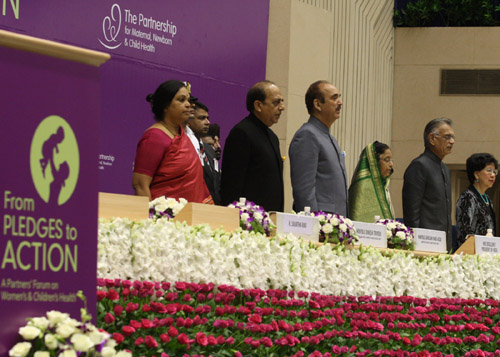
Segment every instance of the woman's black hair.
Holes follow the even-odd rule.
[[[375,153],[377,157],[378,160],[380,160],[380,155],[382,155],[387,149],[391,149],[390,148],[387,144],[376,141],[372,144],[374,145]]]
[[[466,164],[467,175],[469,180],[472,185],[475,180],[474,172],[483,170],[486,166],[490,164],[494,164],[496,170],[498,167],[498,162],[491,154],[487,153],[474,153],[467,159]]]
[[[160,121],[163,119],[164,111],[171,103],[176,94],[181,88],[186,87],[183,81],[176,80],[168,80],[160,85],[153,94],[148,94],[145,99],[150,103],[155,117],[155,120]]]

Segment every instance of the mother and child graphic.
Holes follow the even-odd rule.
[[[66,160],[60,163],[57,169],[54,160],[54,156],[59,153],[59,149],[58,145],[64,140],[65,136],[64,130],[62,126],[59,126],[55,133],[51,134],[47,140],[42,144],[42,158],[40,159],[40,163],[43,176],[45,178],[47,166],[50,166],[53,179],[50,185],[49,198],[48,203],[57,205],[61,190],[70,174],[70,169]]]

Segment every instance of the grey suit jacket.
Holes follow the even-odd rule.
[[[431,150],[427,149],[422,154],[412,161],[406,170],[404,175],[403,194],[403,208],[404,222],[408,227],[417,228],[423,228],[444,231],[447,236],[447,249],[449,252],[452,248],[451,221],[451,193],[450,172],[446,165]]]
[[[335,138],[329,133],[329,129],[318,119],[312,116],[295,134],[290,146],[289,151],[291,170],[291,181],[293,190],[294,206],[294,211],[302,211],[306,205],[313,211],[321,210],[327,212],[332,212],[347,216],[347,177],[345,167],[345,159]]]

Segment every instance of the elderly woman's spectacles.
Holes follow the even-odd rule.
[[[493,175],[491,174],[498,175],[498,170],[496,169],[487,168],[489,169],[485,169],[485,172],[489,175]]]

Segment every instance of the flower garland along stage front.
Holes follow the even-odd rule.
[[[343,246],[317,245],[296,238],[292,235],[269,238],[262,234],[239,230],[231,234],[220,230],[213,231],[206,225],[192,226],[163,219],[135,222],[125,219],[99,222],[98,277],[154,281],[182,281],[231,285],[237,288],[290,289],[345,296],[397,296],[408,295],[424,298],[484,298],[500,299],[500,259],[499,255],[421,257],[416,259],[411,252],[392,252],[385,254],[374,248],[347,249]]]
[[[397,297],[345,296],[325,295],[300,291],[272,289],[240,289],[227,285],[138,281],[114,279],[98,279],[98,325],[113,336],[119,348],[132,350],[134,356],[178,357],[203,356],[329,357],[334,356],[407,356],[412,357],[435,356],[500,356],[500,301],[488,299],[421,299],[408,296]]]

